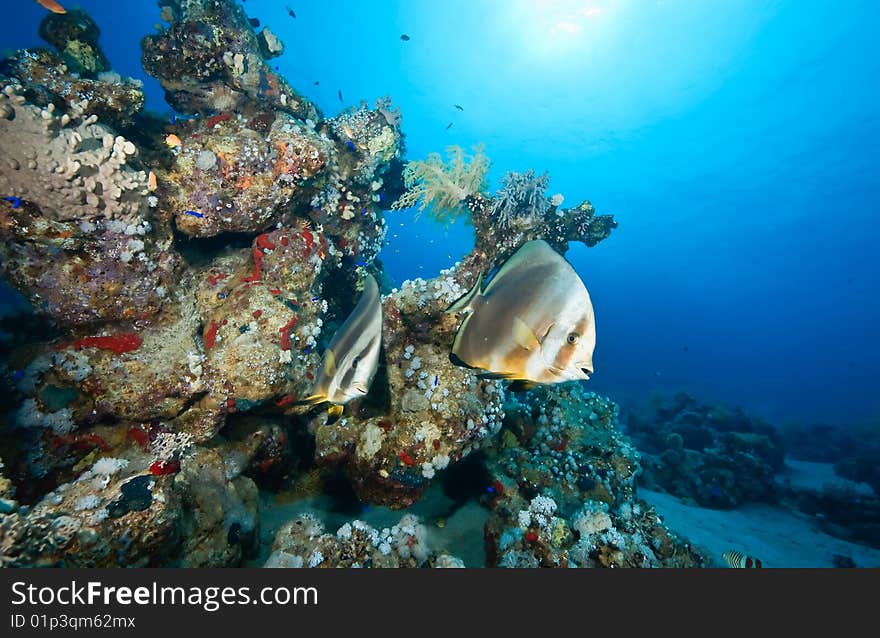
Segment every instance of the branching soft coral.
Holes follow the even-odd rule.
[[[403,172],[404,182],[407,190],[392,206],[395,210],[417,205],[419,214],[427,209],[434,218],[445,223],[454,222],[456,218],[468,212],[463,203],[467,197],[484,191],[486,187],[485,178],[489,168],[489,160],[483,153],[483,146],[479,145],[473,149],[474,154],[467,157],[460,146],[451,146],[446,149],[448,161],[444,162],[439,153],[432,153],[424,160],[413,161],[408,163]]]

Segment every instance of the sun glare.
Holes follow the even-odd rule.
[[[528,0],[517,4],[516,19],[523,36],[524,45],[530,54],[545,57],[562,56],[580,52],[587,53],[601,36],[602,29],[613,11],[613,6],[618,0]]]

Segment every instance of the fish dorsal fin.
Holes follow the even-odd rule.
[[[513,321],[514,337],[517,344],[521,347],[527,350],[532,350],[540,345],[540,341],[532,330],[525,323],[519,316],[515,316]]]
[[[510,272],[525,264],[532,265],[539,262],[546,262],[549,254],[550,258],[558,255],[550,255],[550,253],[556,253],[544,240],[533,240],[524,244],[510,257],[504,262],[492,278],[483,293],[486,296],[490,296],[497,284],[504,280]]]
[[[470,307],[471,303],[476,295],[479,294],[482,282],[482,273],[480,273],[474,286],[464,295],[447,308],[445,312],[449,314],[452,314],[465,311]]]
[[[333,376],[336,371],[336,358],[334,353],[332,349],[327,349],[324,355],[324,373],[328,376]]]

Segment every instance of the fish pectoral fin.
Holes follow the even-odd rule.
[[[445,310],[445,313],[449,314],[453,314],[465,311],[470,307],[471,303],[480,290],[482,282],[482,272],[478,277],[478,278],[474,286],[463,296],[456,301]]]
[[[344,405],[339,405],[333,404],[328,407],[327,425],[331,425],[337,422],[341,417],[343,413],[344,409]]]
[[[519,346],[527,350],[532,350],[540,345],[540,342],[533,330],[526,325],[520,317],[516,316],[513,321],[514,339]]]
[[[539,384],[530,381],[522,380],[515,380],[508,386],[508,390],[514,393],[519,393],[531,390]]]
[[[323,363],[325,375],[331,377],[335,374],[336,370],[336,358],[333,350],[329,349],[324,353],[324,359]]]

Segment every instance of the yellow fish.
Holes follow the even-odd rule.
[[[338,421],[343,411],[343,406],[352,400],[366,396],[378,366],[382,333],[382,311],[378,286],[372,275],[367,275],[364,290],[357,304],[347,319],[334,335],[323,356],[321,369],[311,395],[294,405],[315,405],[329,402],[328,414],[328,424]]]
[[[169,134],[165,139],[165,143],[170,147],[178,147],[182,146],[182,141],[177,135],[173,134]]]
[[[480,290],[482,276],[471,291],[447,309],[448,313],[469,313],[459,328],[449,358],[457,365],[485,370],[481,377],[506,379],[518,382],[513,389],[527,389],[535,384],[548,384],[588,379],[593,370],[592,358],[596,339],[594,312],[588,291],[580,278],[569,263],[542,239],[525,243],[502,266],[484,290]]]

